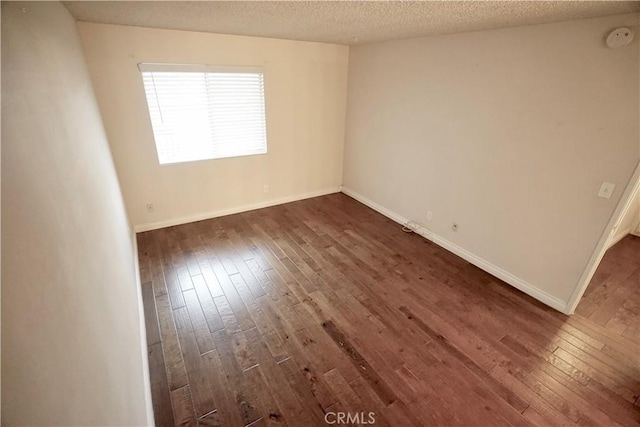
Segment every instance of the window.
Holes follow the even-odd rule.
[[[158,155],[159,163],[165,164],[267,153],[264,90],[264,74],[262,70],[252,69],[229,69],[195,66],[152,64],[140,64],[143,81]]]

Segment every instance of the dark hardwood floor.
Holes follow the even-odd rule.
[[[576,310],[576,314],[585,318],[605,328],[612,333],[628,338],[636,343],[640,343],[640,237],[628,235],[608,250],[597,270]]]
[[[341,193],[260,210],[138,234],[138,240],[156,425],[254,426],[275,425],[326,425],[344,412],[381,426],[458,425],[640,425],[640,395],[638,328],[620,309],[602,308],[604,282],[627,267],[613,266],[599,276],[602,283],[586,295],[593,302],[578,315],[567,317],[547,307],[417,235],[403,233],[395,223]],[[637,314],[637,286],[631,286],[620,307]]]

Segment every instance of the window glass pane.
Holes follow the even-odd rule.
[[[142,75],[160,164],[267,153],[263,73],[227,72],[195,72],[143,71]]]

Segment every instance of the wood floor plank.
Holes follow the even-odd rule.
[[[216,409],[212,398],[211,385],[209,379],[205,373],[196,338],[189,318],[189,314],[186,308],[174,309],[174,315],[178,334],[182,350],[186,370],[195,410],[198,417],[206,414]]]
[[[400,311],[404,313],[408,319],[413,321],[423,330],[432,337],[433,340],[443,347],[447,349],[448,353],[459,361],[473,374],[484,381],[493,391],[515,409],[520,412],[526,408],[529,404],[521,399],[510,390],[505,387],[500,383],[495,381],[482,367],[477,364],[453,345],[449,343],[447,339],[438,332],[429,327],[428,325],[418,318],[406,307],[400,307]]]
[[[568,418],[564,412],[558,409],[557,405],[561,403],[561,399],[550,402],[545,399],[537,392],[535,387],[530,387],[534,382],[523,382],[517,378],[518,374],[514,374],[508,366],[495,366],[489,374],[506,387],[522,398],[530,403],[529,407],[522,413],[524,414],[529,408],[533,408],[546,419],[550,421],[549,425],[573,425],[574,421]],[[576,416],[576,421],[580,418]]]
[[[242,278],[244,282],[248,287],[254,298],[265,295],[265,292],[257,278],[254,275],[249,268],[246,261],[241,257],[239,253],[233,251],[233,245],[231,248],[232,252],[229,253],[230,258],[239,274]]]
[[[292,425],[301,425],[305,424],[318,425],[322,425],[316,419],[308,410],[305,403],[301,402],[300,398],[291,387],[284,374],[273,359],[266,345],[262,340],[258,331],[254,328],[244,332],[250,347],[258,360],[266,383],[276,403],[284,412],[286,417]]]
[[[222,420],[219,411],[212,411],[212,412],[203,416],[198,419],[198,426],[203,427],[222,427],[226,425],[234,425],[232,424],[227,424]]]
[[[193,276],[192,279],[196,293],[209,329],[212,333],[225,327],[224,324],[218,312],[206,282],[203,275]]]
[[[622,403],[622,399],[612,398],[612,396],[602,396],[601,391],[605,389],[601,386],[594,386],[597,382],[591,379],[581,372],[580,375],[570,375],[575,373],[573,372],[568,373],[557,368],[553,365],[541,364],[541,372],[545,373],[551,378],[570,389],[577,395],[590,402],[590,404],[599,409],[613,420],[623,425],[636,418],[640,418],[640,412],[636,412],[632,405]],[[519,352],[522,356],[533,360],[537,359],[536,355],[528,349],[506,336],[501,342],[507,344],[513,349],[518,345],[520,348]],[[591,384],[593,387],[586,387]]]
[[[172,426],[174,422],[171,400],[165,369],[161,342],[148,346],[149,369],[152,394],[152,400],[154,411],[156,426]]]
[[[168,293],[164,276],[163,265],[163,259],[161,251],[158,245],[158,242],[154,235],[149,235],[149,239],[147,245],[149,256],[149,268],[155,297]]]
[[[248,345],[245,334],[238,332],[232,334],[229,338],[234,356],[241,369],[244,371],[249,370],[249,369],[258,365],[257,359],[256,359]]]
[[[200,354],[205,353],[214,349],[214,345],[210,330],[206,318],[195,290],[191,289],[183,292],[185,300],[186,306],[195,336]]]
[[[200,424],[211,425],[205,422],[214,423],[213,422],[219,423],[214,425],[226,426],[243,425],[240,409],[236,403],[236,396],[230,391],[232,390],[217,351],[214,350],[201,356],[203,368],[203,375],[207,376],[213,386],[211,389],[216,408],[215,414],[208,417],[204,416],[205,420],[209,418],[206,422],[202,421],[202,417],[198,420]]]
[[[144,308],[145,322],[147,341],[148,346],[159,343],[161,341],[156,304],[151,281],[148,281],[141,284],[142,293]]]
[[[603,327],[614,335],[619,335],[626,338],[631,338],[637,345],[640,341],[640,337],[637,332],[630,335],[625,333],[624,324],[635,325],[640,324],[640,237],[629,234],[607,251],[576,310],[577,315]],[[624,307],[624,311],[619,310]]]
[[[247,425],[254,422],[260,418],[258,407],[257,396],[254,390],[249,387],[244,374],[244,370],[236,358],[233,349],[231,342],[231,337],[223,330],[213,333],[215,342],[216,352],[220,361],[220,365],[226,376],[229,391],[235,399],[235,405],[239,410],[243,425]]]
[[[592,379],[607,385],[608,388],[632,403],[637,399],[640,393],[637,389],[640,384],[629,382],[610,369],[605,372],[601,372],[598,367],[583,361],[572,354],[567,352],[559,347],[554,353],[556,356],[586,373]]]
[[[324,418],[328,412],[374,413],[377,425],[403,426],[474,425],[640,425],[640,238],[627,237],[608,251],[575,315],[568,318],[419,236],[401,231],[399,225],[344,195],[336,194],[143,233],[137,237],[155,416],[157,425],[241,426],[327,425]]]
[[[332,321],[325,321],[322,325],[325,330],[329,335],[349,357],[354,365],[359,369],[363,377],[370,385],[385,405],[389,405],[395,401],[397,397],[393,391],[379,376],[370,365],[350,343],[344,335],[336,326]]]
[[[199,425],[196,418],[190,391],[189,386],[185,386],[171,392],[171,400],[174,416],[176,426],[188,426],[190,427]]]
[[[188,385],[188,381],[186,371],[172,311],[168,295],[157,296],[156,303],[159,320],[164,358],[169,386],[172,391]]]
[[[321,403],[317,400],[304,375],[299,370],[296,364],[292,358],[288,358],[278,363],[278,366],[283,373],[289,384],[301,401],[318,424],[323,424],[324,420],[324,411]]]
[[[334,392],[344,408],[350,413],[358,415],[361,421],[367,421],[371,419],[375,420],[376,425],[388,426],[389,425],[385,418],[380,413],[380,416],[376,417],[372,407],[362,401],[360,397],[340,374],[337,369],[332,369],[324,374],[324,377]],[[370,417],[369,413],[373,413],[374,415]],[[355,378],[354,382],[358,380]]]
[[[185,307],[185,303],[184,299],[176,271],[172,267],[165,270],[165,280],[172,307],[174,309]]]
[[[221,261],[212,258],[211,262],[216,276],[222,288],[229,306],[231,308],[239,327],[243,330],[249,329],[255,326],[247,309],[239,295],[237,290],[229,276],[237,273],[228,274]]]
[[[273,270],[274,270],[284,283],[288,290],[297,301],[305,300],[306,294],[303,287],[281,261],[271,250],[267,245],[265,241],[258,238],[259,237],[255,237],[251,239],[260,252],[260,254],[269,264]],[[273,282],[274,277],[270,270],[265,270],[265,272]]]
[[[363,405],[360,408],[360,412],[365,414],[365,419],[370,418],[375,419],[375,424],[380,425],[389,425],[387,426],[400,425],[393,417],[389,417],[388,412],[388,408],[396,403],[395,402],[388,406],[384,404],[376,393],[369,385],[367,381],[361,377],[359,377],[348,383],[348,385],[360,399]]]
[[[186,264],[181,257],[180,257],[178,262],[173,264],[176,266],[176,273],[178,277],[178,282],[179,280],[181,290],[184,291],[191,289],[193,289],[193,285],[191,279],[191,275]]]
[[[283,426],[288,424],[282,412],[276,403],[269,389],[266,384],[259,364],[243,372],[244,377],[247,384],[247,388],[253,392],[261,420],[264,420],[265,425],[274,425]]]
[[[199,264],[200,270],[211,295],[213,297],[223,296],[224,293],[212,268],[209,262],[209,259],[205,252],[199,252],[197,256]]]

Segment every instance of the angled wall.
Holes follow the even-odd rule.
[[[150,425],[154,421],[147,411],[144,352],[131,233],[105,134],[80,44],[75,21],[59,2],[2,2],[2,351],[2,425],[104,425],[115,426]]]

